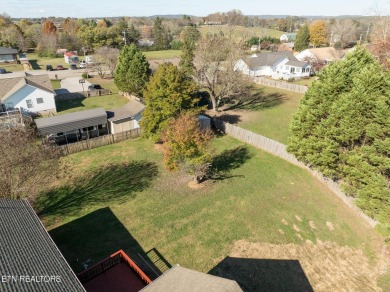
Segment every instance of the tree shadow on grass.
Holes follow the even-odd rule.
[[[221,153],[213,158],[210,178],[214,180],[223,180],[229,178],[236,177],[239,175],[230,175],[231,171],[238,168],[250,159],[252,155],[249,151],[248,147],[244,146],[240,146],[229,150],[225,150]]]
[[[83,102],[86,98],[80,94],[80,98],[77,98],[69,100],[57,100],[56,103],[57,112],[60,112],[68,110],[73,108],[84,107],[86,106],[83,103]]]
[[[273,93],[267,94],[262,90],[257,88],[256,90],[252,89],[252,91],[243,97],[237,98],[235,103],[225,108],[225,111],[232,110],[256,110],[274,107],[284,102],[288,98],[285,94],[281,93]]]
[[[232,114],[223,114],[217,117],[217,118],[222,121],[225,122],[232,124],[237,124],[241,121],[241,117],[240,115]]]
[[[144,161],[132,161],[128,163],[118,164],[112,164],[101,167],[76,179],[75,181],[61,187],[52,190],[40,196],[36,203],[36,207],[40,215],[68,215],[76,214],[79,210],[86,206],[91,206],[103,203],[120,203],[135,197],[137,193],[149,187],[154,178],[158,176],[158,169],[155,163]]]

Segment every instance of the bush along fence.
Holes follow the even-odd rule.
[[[253,79],[254,83],[268,86],[277,88],[291,91],[301,93],[305,93],[308,89],[308,87],[303,85],[299,85],[290,83],[273,80],[267,78],[259,77],[254,77]]]
[[[294,155],[287,152],[287,146],[264,136],[254,133],[250,131],[228,123],[226,123],[216,118],[212,118],[212,121],[215,128],[239,140],[249,144],[283,159],[291,163],[307,170],[317,179],[323,183],[357,214],[363,218],[369,224],[374,227],[378,224],[378,222],[365,214],[363,211],[354,204],[354,199],[346,195],[341,189],[340,185],[336,182],[326,177],[321,173],[312,169],[303,163],[297,160]]]
[[[68,155],[79,152],[112,144],[121,142],[130,139],[138,138],[141,134],[141,128],[136,129],[130,130],[122,133],[110,134],[82,141],[64,145],[57,147],[63,155]]]

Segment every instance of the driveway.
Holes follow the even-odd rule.
[[[70,93],[87,91],[88,90],[88,86],[92,84],[86,80],[85,81],[84,85],[80,83],[78,81],[83,78],[79,77],[70,77],[61,80],[61,88],[60,90],[56,90],[56,92],[61,91],[61,93],[65,93],[65,90]],[[83,89],[84,87],[84,91]]]

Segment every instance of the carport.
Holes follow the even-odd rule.
[[[103,135],[108,134],[107,123],[107,112],[102,108],[98,108],[96,109],[86,110],[52,117],[37,119],[35,120],[39,133],[55,140],[59,144],[66,144],[96,137]]]

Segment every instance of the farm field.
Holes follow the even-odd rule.
[[[230,255],[235,256],[248,242],[266,244],[271,258],[273,245],[286,245],[290,251],[308,245],[320,248],[330,242],[325,255],[337,263],[339,259],[344,259],[347,264],[335,272],[364,290],[369,285],[375,285],[377,277],[375,272],[362,275],[368,269],[376,271],[375,265],[378,260],[378,235],[349,210],[337,197],[305,171],[273,156],[248,146],[227,136],[215,138],[216,157],[214,165],[218,172],[200,189],[191,189],[186,185],[192,178],[185,174],[165,172],[162,163],[162,155],[151,141],[140,138],[79,153],[63,158],[64,165],[68,166],[61,179],[53,186],[53,190],[41,198],[35,206],[54,240],[76,273],[83,269],[83,264],[92,264],[120,249],[124,249],[131,256],[156,248],[168,262],[212,274],[226,275],[227,271],[224,267],[224,259]],[[328,268],[326,277],[321,280],[309,279],[315,287],[333,277],[332,270]],[[357,279],[351,278],[350,261],[346,257],[351,254],[359,265],[353,272]],[[301,252],[302,261],[313,258],[313,253]],[[251,285],[243,279],[241,285]],[[343,251],[343,247],[348,248],[348,253]]]
[[[202,26],[198,28],[202,34],[217,34],[219,35],[221,31],[226,37],[231,36],[239,38],[247,39],[253,36],[261,37],[262,36],[269,36],[275,38],[281,38],[279,37],[286,32],[279,31],[274,29],[263,28],[259,27],[247,27],[239,26],[217,25],[211,25],[209,26]]]

